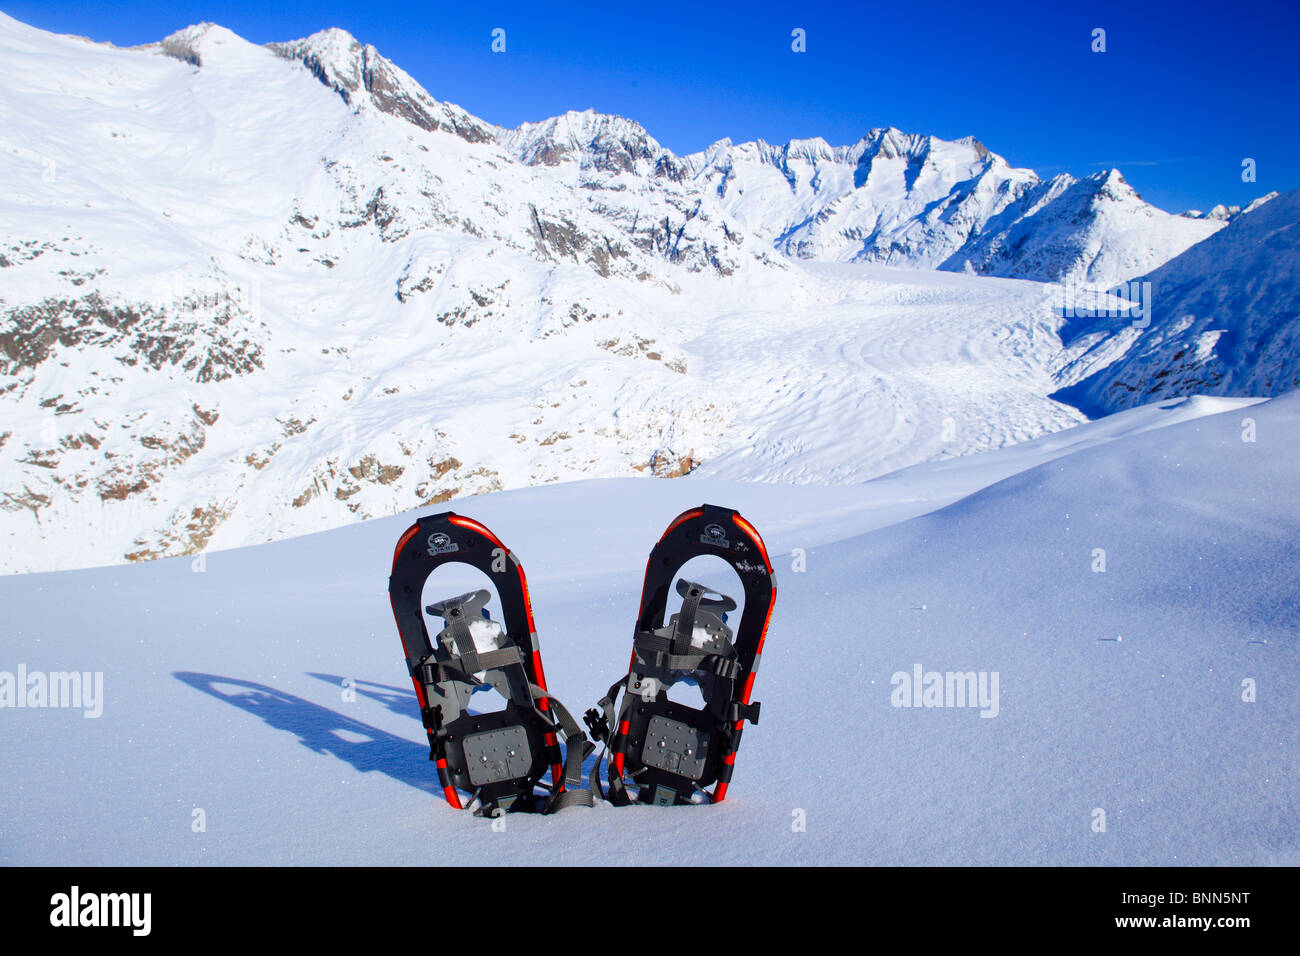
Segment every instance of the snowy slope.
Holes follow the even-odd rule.
[[[1121,319],[1076,319],[1065,329],[1067,356],[1061,375],[1072,386],[1063,394],[1084,406],[1111,412],[1174,395],[1197,394],[1274,396],[1300,387],[1300,189],[1248,209],[1216,234],[1140,280],[1151,284],[1150,328],[1135,329]]]
[[[622,668],[646,551],[673,514],[704,499],[739,507],[767,537],[780,588],[756,696],[764,704],[761,724],[747,732],[727,803],[714,807],[573,809],[551,818],[508,817],[503,833],[439,800],[384,592],[392,546],[411,518],[408,514],[274,544],[208,555],[202,574],[185,558],[136,566],[0,578],[9,624],[0,669],[103,671],[103,715],[91,721],[75,710],[0,709],[0,863],[13,864],[132,863],[600,863],[670,863],[1293,864],[1300,862],[1298,610],[1300,401],[1295,394],[1250,408],[1222,399],[1136,409],[1029,446],[933,465],[855,487],[599,480],[489,495],[457,507],[489,524],[527,566],[550,684],[572,709],[590,706]],[[894,676],[924,669],[998,672],[997,717],[969,708],[904,708],[891,705]],[[928,516],[909,519],[1012,472],[1019,472]],[[1257,443],[1241,442],[1243,416],[1257,422]],[[805,549],[806,571],[792,571],[794,548]],[[1242,700],[1245,679],[1256,682],[1257,700]],[[1093,832],[1097,809],[1106,811],[1106,832]],[[1095,573],[1097,547],[1106,550],[1106,572]],[[355,681],[356,700],[344,700],[343,679]]]

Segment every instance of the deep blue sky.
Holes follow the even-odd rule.
[[[693,152],[726,135],[738,142],[760,137],[772,142],[818,135],[835,144],[854,142],[870,127],[889,125],[948,138],[972,134],[1013,163],[1049,175],[1064,171],[1080,176],[1116,165],[1147,200],[1172,211],[1247,201],[1265,192],[1300,187],[1300,4],[1298,0],[1162,3],[986,3],[966,2],[821,3],[553,4],[354,2],[250,2],[246,0],[88,0],[76,3],[0,0],[3,11],[34,26],[127,45],[154,41],[191,23],[212,20],[255,42],[294,39],[330,26],[344,27],[410,72],[437,98],[455,102],[488,121],[508,126],[587,106],[633,118],[675,153]],[[1257,160],[1257,183],[1241,182],[1242,158]],[[506,29],[507,53],[491,53],[491,30]],[[806,29],[807,53],[791,52],[791,29]],[[1091,53],[1091,30],[1107,30],[1107,52]]]

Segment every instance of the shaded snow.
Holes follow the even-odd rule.
[[[1092,361],[1095,371],[1070,388],[1069,395],[1106,412],[1128,408],[1170,396],[1189,394],[1274,396],[1300,387],[1300,190],[1293,190],[1242,212],[1223,229],[1140,280],[1151,285],[1151,327],[1135,332],[1116,320],[1081,321],[1067,336],[1067,350],[1073,360]]]

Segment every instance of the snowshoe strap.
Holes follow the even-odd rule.
[[[491,596],[485,588],[426,606],[426,613],[444,618],[445,628],[438,636],[438,645],[446,649],[448,660],[438,662],[434,654],[426,655],[416,667],[425,683],[438,683],[448,680],[456,680],[476,686],[483,682],[472,676],[485,671],[523,663],[524,658],[518,646],[513,645],[495,650],[479,652],[468,623],[481,615]]]
[[[648,665],[676,671],[707,670],[733,680],[740,675],[741,668],[733,646],[728,645],[721,653],[711,651],[706,653],[693,648],[686,653],[675,653],[674,649],[679,645],[678,639],[665,636],[666,628],[656,632],[643,632],[637,636],[633,647]]]
[[[621,776],[616,770],[611,760],[606,760],[607,750],[603,747],[601,753],[593,766],[591,778],[592,786],[589,792],[600,797],[615,806],[625,806],[630,805],[631,801]],[[608,767],[608,789],[601,788],[600,773],[602,763],[606,763]]]
[[[439,636],[440,642],[444,640],[444,635],[450,638],[459,653],[460,662],[459,669],[472,674],[488,669],[482,663],[468,623],[472,615],[479,615],[490,598],[489,591],[481,590],[427,606],[426,612],[443,617],[446,629]]]
[[[672,637],[671,654],[678,655],[690,654],[697,612],[703,607],[711,612],[720,624],[723,614],[736,608],[736,602],[729,597],[700,584],[683,579],[679,579],[675,588],[684,600],[677,616],[676,627]]]
[[[612,761],[608,761],[608,793],[602,788],[600,774],[609,747],[612,742],[613,730],[617,725],[617,717],[614,704],[620,689],[626,686],[629,675],[625,675],[609,687],[605,697],[598,702],[597,708],[588,709],[583,718],[590,728],[595,739],[601,741],[603,745],[591,772],[590,780],[592,793],[616,806],[627,806],[630,802],[625,786]]]
[[[590,807],[594,806],[593,794],[591,790],[577,789],[566,789],[566,790],[554,792],[547,800],[542,810],[542,814],[552,814],[573,806],[581,806]]]
[[[591,731],[594,739],[600,741],[610,742],[612,731],[616,724],[616,714],[613,706],[620,688],[624,688],[628,680],[629,675],[625,675],[609,687],[605,697],[598,702],[599,711],[594,708],[588,710],[584,715],[584,719]]]
[[[450,609],[459,607],[465,609],[471,616],[480,614],[491,598],[491,593],[486,589],[481,588],[426,606],[427,613],[440,617],[447,618]]]
[[[570,756],[580,752],[581,757],[576,766],[576,776],[571,777],[570,768],[565,766],[565,783],[576,785],[581,782],[581,772],[582,760],[595,749],[570,713],[559,700],[546,690],[535,684],[529,683],[529,688],[535,701],[542,697],[549,702],[550,712],[535,708],[536,712],[555,730],[563,734],[566,746],[570,751]]]
[[[558,732],[563,735],[566,752],[563,767],[563,781],[553,781],[553,790],[542,811],[546,814],[554,813],[571,806],[593,806],[592,791],[579,789],[582,778],[582,768],[585,760],[595,749],[565,706],[548,691],[535,684],[529,683],[529,689],[534,699],[534,710]],[[535,706],[538,699],[548,700],[549,711],[542,711]]]
[[[517,645],[497,650],[475,654],[472,661],[465,656],[452,654],[449,661],[438,661],[432,653],[421,659],[411,673],[426,684],[437,684],[452,680],[476,686],[484,683],[475,674],[484,671],[523,663],[523,658]]]

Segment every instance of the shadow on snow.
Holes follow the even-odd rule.
[[[438,790],[432,768],[428,764],[428,750],[424,745],[392,734],[299,697],[256,682],[215,675],[182,671],[173,673],[174,677],[194,688],[259,718],[272,728],[294,734],[302,745],[315,753],[331,755],[347,763],[361,773],[378,772],[420,790],[432,793]],[[385,688],[392,694],[397,688]]]

